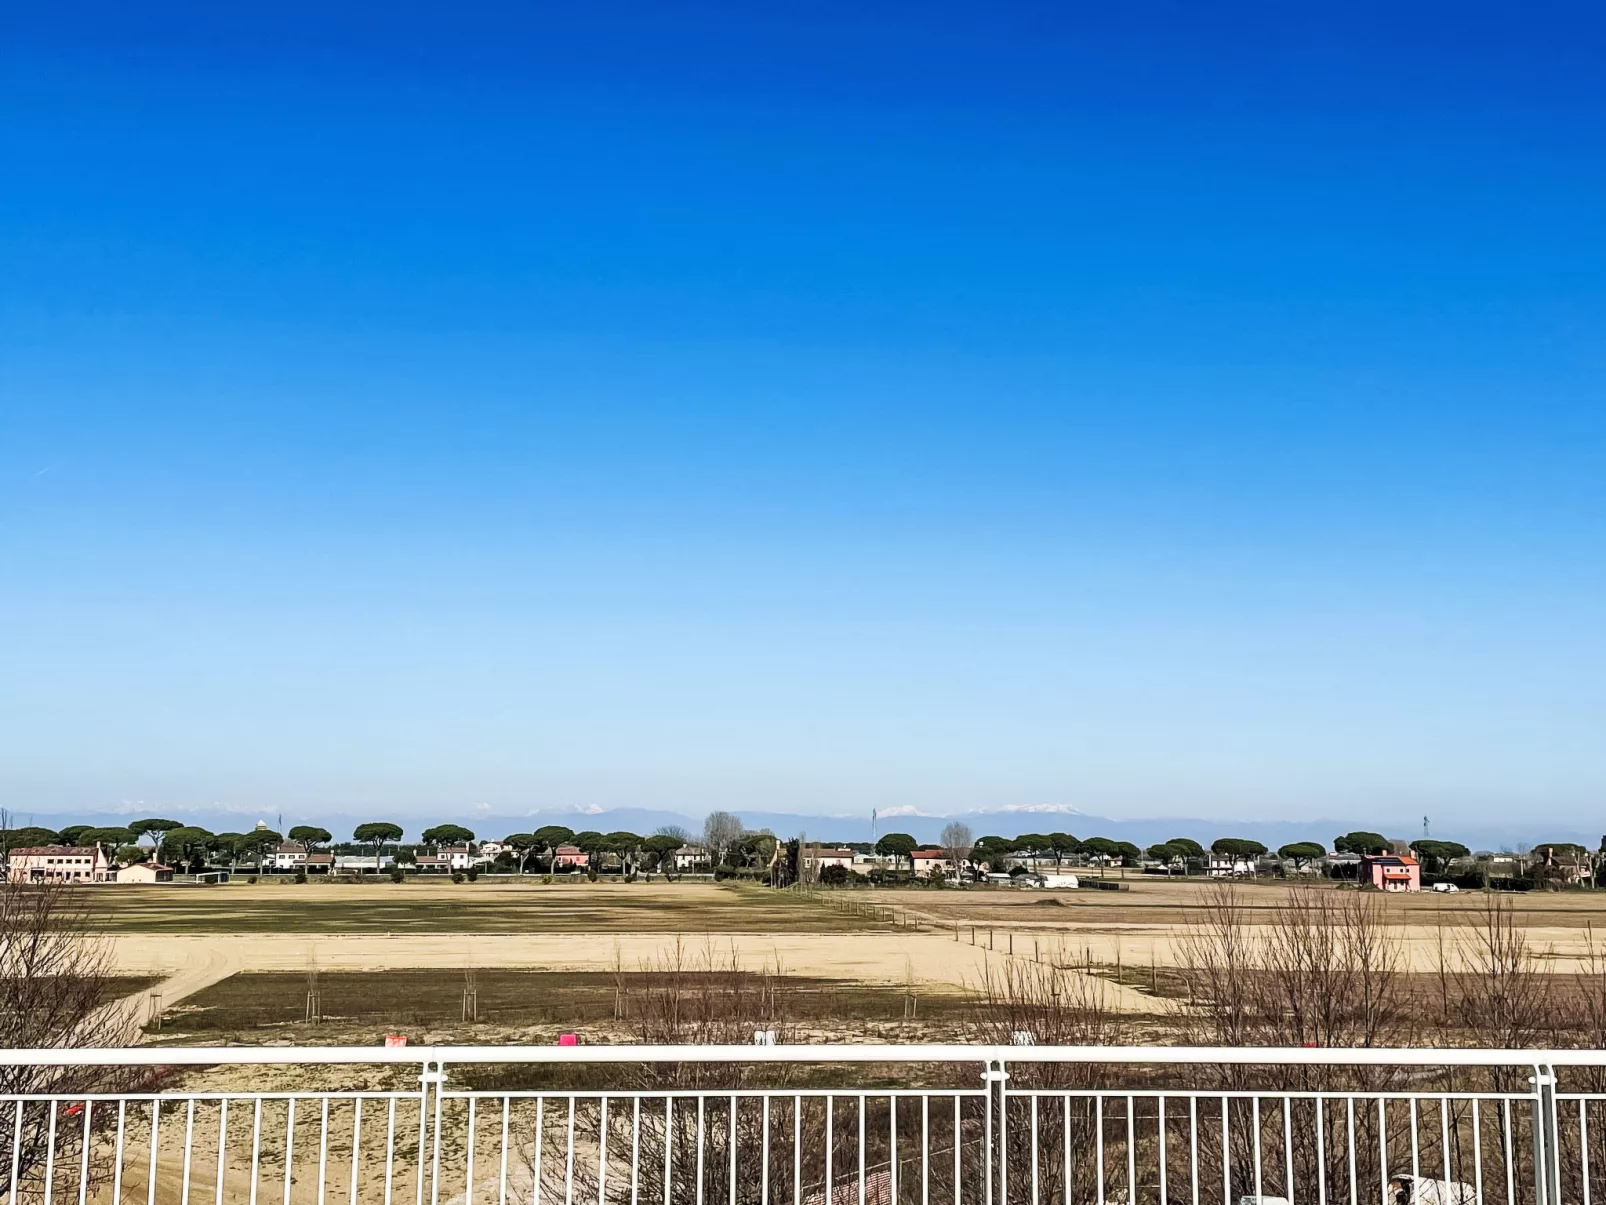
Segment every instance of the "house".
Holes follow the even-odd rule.
[[[849,848],[809,847],[804,849],[803,858],[804,867],[816,872],[829,866],[839,866],[850,869],[853,867],[856,855],[855,851]]]
[[[1415,857],[1410,855],[1389,854],[1363,857],[1360,861],[1358,873],[1359,881],[1388,892],[1417,892],[1421,890],[1420,866]]]
[[[297,843],[284,843],[276,847],[268,864],[274,871],[294,871],[304,868],[307,862],[308,852],[305,846]]]
[[[334,863],[334,855],[330,853],[313,853],[306,856],[305,869],[310,873],[329,873]]]
[[[575,845],[569,844],[557,846],[553,853],[551,868],[553,872],[572,869],[584,869],[588,862],[587,855]]]
[[[146,862],[133,864],[119,869],[115,872],[115,881],[119,883],[151,884],[158,883],[172,883],[175,874],[171,867],[158,863]]]
[[[705,845],[689,844],[681,846],[673,855],[674,868],[678,871],[689,871],[711,864],[711,853]]]
[[[442,847],[439,851],[440,855],[448,859],[449,868],[453,871],[465,871],[469,869],[490,865],[494,860],[494,854],[486,854],[483,844],[477,852],[468,845]]]
[[[947,877],[953,873],[955,869],[953,861],[944,850],[917,850],[910,854],[914,869],[913,873],[916,878]]]
[[[479,853],[488,861],[494,861],[497,856],[504,852],[517,857],[518,852],[514,847],[499,841],[490,840],[481,842],[477,845]]]
[[[414,868],[421,873],[446,873],[451,869],[450,860],[445,854],[417,854],[414,858]]]
[[[103,850],[98,845],[84,846],[54,846],[24,847],[11,850],[7,866],[7,879],[12,882],[107,882],[110,877],[109,866]]]

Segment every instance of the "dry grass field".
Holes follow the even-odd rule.
[[[1156,1016],[1169,1009],[1167,984],[1188,940],[1209,917],[1212,883],[1132,878],[1123,890],[1036,891],[1007,889],[850,891],[818,898],[732,885],[514,882],[321,884],[265,883],[206,888],[105,889],[92,894],[96,926],[111,937],[120,971],[159,980],[163,1006],[190,1040],[268,1038],[288,1025],[298,1040],[334,1040],[338,1032],[365,1042],[390,1025],[419,1025],[475,1041],[520,1034],[542,1042],[545,1028],[593,1023],[599,985],[669,966],[716,965],[785,978],[798,1000],[837,1001],[830,1019],[816,1012],[815,1022],[874,1030],[911,989],[930,1001],[959,999],[1013,964],[1078,966],[1096,973],[1114,1008],[1127,1016]],[[1596,920],[1606,934],[1606,891],[1494,896],[1468,891],[1457,895],[1365,896],[1399,944],[1402,971],[1429,974],[1447,948],[1475,933],[1492,901],[1509,908],[1539,967],[1566,974],[1584,966],[1595,948]],[[1299,889],[1279,882],[1238,885],[1240,917],[1252,942],[1268,934]],[[343,1020],[301,1033],[306,972],[315,967],[330,986],[328,1013]],[[487,984],[479,1026],[459,1028],[463,974],[471,969]],[[839,908],[844,899],[873,900],[914,921],[908,928]],[[1328,899],[1362,899],[1353,891],[1315,886]]]
[[[304,933],[405,934],[495,933],[513,934],[682,933],[824,933],[880,930],[887,926],[785,894],[756,888],[699,883],[623,883],[616,880],[552,884],[499,880],[454,884],[448,880],[394,884],[386,878],[372,883],[295,882],[284,879],[203,887],[178,886],[106,887],[87,894],[94,928],[107,933],[174,934],[207,933],[270,934]]]

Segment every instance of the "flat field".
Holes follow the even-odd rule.
[[[842,912],[795,895],[753,887],[698,883],[626,883],[608,880],[547,885],[514,881],[373,883],[294,882],[288,879],[200,887],[182,886],[106,887],[87,892],[94,929],[109,933],[172,934],[211,933],[439,934],[462,933],[543,934],[653,933],[836,933],[886,930],[886,924]]]

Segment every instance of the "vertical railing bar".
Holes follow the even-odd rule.
[[[565,1205],[573,1205],[573,1179],[575,1148],[576,1096],[572,1092],[567,1095],[566,1151],[565,1156],[565,1184],[564,1197]]]
[[[1198,1131],[1197,1095],[1190,1092],[1189,1099],[1190,1168],[1191,1194],[1191,1205],[1199,1205]]]
[[[53,1193],[58,1104],[58,1098],[51,1097],[42,1101],[47,1112],[46,1135],[46,1152],[43,1191],[43,1205],[51,1205]]]
[[[1441,1147],[1444,1183],[1449,1184],[1453,1182],[1451,1162],[1449,1114],[1451,1101],[1447,1095],[1441,1095],[1440,1101],[1441,1109]]]
[[[961,1165],[962,1131],[961,1098],[956,1094],[953,1099],[954,1133],[953,1151],[954,1165],[954,1205],[961,1205]]]
[[[1253,1162],[1256,1205],[1261,1205],[1261,1199],[1264,1195],[1263,1178],[1262,1140],[1260,1106],[1260,1095],[1252,1096],[1251,1127],[1253,1142]]]
[[[1038,1098],[1034,1094],[1030,1099],[1030,1141],[1031,1163],[1031,1205],[1039,1205],[1038,1136],[1039,1117]]]
[[[90,1119],[95,1111],[95,1102],[84,1099],[84,1135],[79,1140],[79,1205],[86,1205],[90,1192],[90,1144],[95,1136],[90,1125]],[[1584,1180],[1588,1180],[1588,1171],[1584,1172]]]
[[[152,1103],[151,1138],[148,1174],[147,1205],[154,1205],[158,1158],[158,1134],[161,1102],[160,1098],[153,1098]]]
[[[121,1205],[122,1199],[123,1156],[125,1139],[126,1101],[119,1099],[114,1154],[114,1168],[113,1205]],[[18,1101],[18,1131],[20,1145],[21,1102]],[[18,1150],[14,1146],[13,1185],[16,1181],[15,1157]]]
[[[511,1097],[504,1094],[501,1121],[499,1168],[498,1205],[507,1205],[508,1170],[510,1131]],[[639,1112],[639,1099],[637,1106]]]
[[[19,1181],[20,1177],[20,1159],[23,1129],[24,1100],[19,1096],[14,1103],[14,1130],[11,1148],[11,1166],[9,1182],[11,1189],[11,1205],[20,1205],[21,1197]],[[124,1102],[119,1100],[118,1161],[116,1172],[118,1183],[118,1191],[114,1196],[114,1205],[120,1205],[121,1145]]]
[[[349,1205],[357,1205],[359,1182],[360,1152],[360,1144],[363,1098],[359,1095],[354,1099],[349,1194]]]
[[[430,1205],[438,1205],[441,1167],[443,1095],[445,1087],[444,1065],[437,1060],[431,1083],[424,1086],[426,1093],[433,1085],[433,1099],[430,1171]]]
[[[733,1093],[729,1098],[728,1149],[728,1195],[729,1205],[736,1205],[737,1120],[738,1098]],[[599,1205],[605,1204],[599,1201]]]
[[[1511,1105],[1510,1098],[1502,1100],[1504,1125],[1503,1125],[1505,1165],[1507,1184],[1506,1205],[1516,1205],[1515,1190],[1515,1173],[1513,1157],[1513,1146]]]
[[[1095,1098],[1095,1151],[1096,1173],[1096,1200],[1099,1205],[1105,1205],[1104,1126],[1104,1093],[1099,1093]]]
[[[800,1095],[793,1095],[792,1128],[793,1186],[792,1205],[799,1205],[802,1200],[803,1148],[803,1113],[806,1106],[806,1098]],[[826,1205],[831,1205],[828,1194]]]
[[[394,1143],[397,1108],[397,1098],[390,1097],[387,1113],[387,1131],[385,1149],[384,1194],[384,1205],[391,1205],[392,1199],[395,1141]]]
[[[1472,1121],[1474,1156],[1475,1190],[1475,1205],[1485,1205],[1484,1198],[1481,1131],[1480,1101],[1476,1096],[1472,1098]]]
[[[418,1205],[423,1205],[425,1176],[425,1158],[428,1147],[428,1105],[429,1065],[426,1061],[423,1065],[420,1078],[418,1134],[418,1151],[415,1180],[415,1198]]]
[[[1138,1197],[1138,1188],[1136,1180],[1136,1138],[1135,1115],[1135,1097],[1131,1094],[1126,1095],[1127,1162],[1127,1184],[1129,1205],[1137,1205]]]
[[[897,1097],[889,1095],[889,1138],[890,1142],[889,1191],[889,1205],[898,1205],[898,1169],[897,1112]]]
[[[464,1205],[472,1205],[474,1190],[474,1179],[475,1149],[477,1121],[477,1097],[471,1095],[468,1100],[468,1109],[465,1160],[465,1182]]]
[[[631,1182],[631,1205],[639,1205],[639,1178],[641,1098],[638,1094],[633,1100],[632,1127]]]
[[[1417,1100],[1413,1095],[1408,1102],[1408,1123],[1410,1128],[1411,1150],[1411,1161],[1413,1182],[1420,1179],[1419,1123],[1418,1118]]]
[[[1347,1153],[1350,1205],[1358,1205],[1357,1156],[1357,1145],[1355,1103],[1354,1096],[1346,1098],[1346,1115]]]
[[[287,1120],[284,1168],[283,1205],[290,1205],[293,1173],[294,1128],[296,1107],[296,1097],[292,1094],[287,1100]]]
[[[1293,1205],[1294,1199],[1293,1156],[1291,1098],[1285,1094],[1283,1098],[1284,1160],[1285,1195],[1290,1204]]]
[[[672,1117],[673,1096],[665,1096],[665,1131],[663,1205],[671,1205],[672,1171],[673,1134]]]
[[[319,1159],[316,1200],[316,1205],[324,1205],[327,1163],[329,1112],[329,1096],[321,1096]]]
[[[1587,1099],[1581,1096],[1578,1101],[1579,1113],[1580,1146],[1582,1185],[1582,1205],[1591,1205],[1588,1145]]]
[[[600,1097],[599,1119],[598,1201],[598,1205],[606,1205],[606,1183],[608,1167],[607,1139],[608,1135],[608,1095],[604,1093]],[[473,1205],[470,1201],[464,1205]]]
[[[1229,1098],[1223,1095],[1221,1099],[1222,1107],[1222,1141],[1223,1163],[1223,1205],[1233,1205],[1231,1197],[1230,1142],[1230,1119]]]
[[[771,1101],[770,1093],[766,1092],[762,1095],[761,1139],[761,1205],[769,1205]]]
[[[825,1099],[826,1111],[824,1182],[824,1205],[836,1205],[833,1177],[834,1173],[834,1096],[828,1094]]]
[[[1380,1096],[1377,1100],[1378,1105],[1380,1166],[1379,1170],[1380,1188],[1380,1201],[1388,1201],[1388,1148],[1386,1124],[1386,1099]]]
[[[998,1099],[998,1161],[999,1183],[999,1205],[1008,1205],[1009,1168],[1008,1151],[1008,1074],[1004,1064],[1000,1060],[998,1071],[997,1095]]]
[[[865,1205],[866,1199],[866,1096],[860,1093],[857,1100],[858,1205]]]
[[[229,1098],[225,1096],[220,1099],[218,1131],[218,1152],[214,1191],[215,1205],[222,1205],[224,1194],[224,1183],[226,1175],[226,1153]],[[113,1205],[119,1205],[115,1194]],[[119,1127],[121,1127],[121,1106]]]
[[[188,1205],[189,1200],[192,1162],[195,1106],[195,1100],[192,1096],[186,1103],[183,1158],[182,1163],[180,1198],[181,1205]]]
[[[696,1205],[704,1205],[704,1162],[706,1135],[706,1098],[700,1094],[697,1099],[698,1103],[696,1133],[696,1174],[695,1195]]]
[[[1063,1205],[1073,1205],[1073,1185],[1071,1151],[1071,1135],[1070,1114],[1071,1098],[1068,1093],[1062,1096],[1062,1173]]]
[[[1159,1198],[1158,1205],[1165,1205],[1167,1197],[1167,1161],[1166,1138],[1166,1097],[1163,1092],[1156,1096],[1157,1106],[1157,1156],[1159,1176]]]
[[[1318,1205],[1327,1205],[1327,1168],[1325,1158],[1325,1116],[1327,1099],[1319,1095],[1315,1098],[1316,1116],[1316,1161],[1317,1171]]]
[[[921,1136],[921,1205],[929,1205],[929,1163],[930,1141],[929,1112],[930,1096],[922,1093]]]

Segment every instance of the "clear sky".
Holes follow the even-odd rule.
[[[1299,819],[1309,815],[1532,817],[1593,823],[1606,806],[1606,21],[1597,5],[1228,4],[573,4],[79,3],[11,4],[0,22],[0,800],[18,809],[382,804],[397,814],[592,805],[822,811],[1066,803],[1099,814]]]

